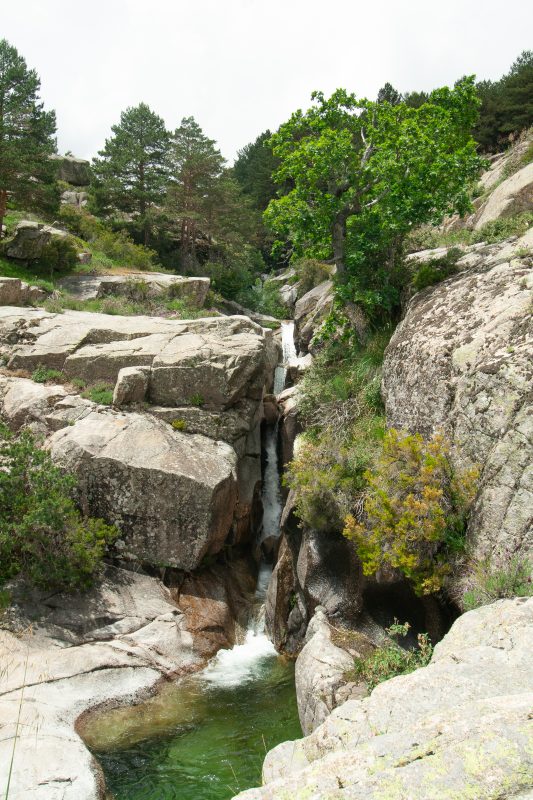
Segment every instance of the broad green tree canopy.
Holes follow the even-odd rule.
[[[473,78],[465,78],[452,89],[444,88],[432,92],[427,102],[416,108],[397,102],[359,100],[341,88],[328,99],[320,91],[313,94],[314,105],[305,112],[296,111],[271,139],[274,154],[282,162],[274,178],[293,187],[288,193],[270,203],[265,213],[265,220],[279,236],[291,240],[294,255],[306,254],[334,261],[341,283],[357,279],[365,265],[376,258],[392,261],[408,230],[421,223],[438,223],[446,213],[465,212],[469,205],[469,185],[478,173],[481,164],[471,132],[477,115],[478,103]]]

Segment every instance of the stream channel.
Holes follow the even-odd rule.
[[[110,796],[114,800],[227,800],[240,791],[260,784],[262,764],[266,751],[283,741],[301,737],[294,683],[294,664],[279,656],[264,631],[264,600],[271,573],[271,566],[261,564],[255,596],[244,641],[229,650],[221,650],[203,671],[180,681],[166,685],[157,695],[134,707],[116,708],[97,716],[85,727],[84,738],[97,757],[103,769]],[[277,452],[277,425],[266,428],[265,440],[266,462],[263,479],[263,521],[261,537],[278,535],[282,504]],[[282,391],[286,378],[285,365],[294,354],[292,323],[283,323],[283,364],[276,369],[275,392]]]

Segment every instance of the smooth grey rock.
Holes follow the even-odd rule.
[[[474,230],[479,230],[486,224],[502,217],[528,210],[533,209],[533,163],[529,163],[498,185],[491,193],[476,215],[474,225]]]
[[[57,178],[74,186],[88,186],[90,182],[91,178],[90,162],[86,160],[73,157],[73,156],[53,155],[49,157],[57,164]]]
[[[328,280],[311,289],[296,302],[294,311],[295,331],[295,340],[298,351],[307,352],[312,339],[314,335],[331,309],[333,301],[333,282]]]
[[[46,292],[38,287],[29,285],[17,278],[0,277],[0,305],[13,306],[31,304],[40,302],[46,298]]]
[[[502,243],[481,257],[479,264],[415,296],[409,304],[406,315],[393,336],[385,354],[382,389],[389,426],[419,432],[427,437],[441,429],[452,442],[454,462],[461,467],[477,464],[481,469],[479,491],[470,519],[468,533],[472,559],[479,560],[489,556],[493,563],[507,560],[514,552],[530,558],[533,553],[533,417],[531,406],[533,323],[531,313],[533,274],[530,257],[523,253],[516,258],[516,241]],[[522,248],[530,241],[531,231],[523,239]]]
[[[126,367],[119,371],[113,394],[113,405],[118,407],[134,403],[142,403],[145,399],[149,384],[149,369],[137,367]]]
[[[533,671],[530,664],[533,644],[533,598],[501,601],[461,616],[438,646],[429,666],[378,685],[367,699],[351,699],[336,709],[308,738],[281,744],[267,755],[263,769],[264,787],[239,793],[239,800],[411,800],[450,800],[467,797],[488,799],[526,797],[533,787]]]
[[[54,433],[48,441],[53,460],[77,477],[79,503],[82,508],[93,515],[117,524],[127,548],[123,555],[141,562],[172,566],[187,570],[195,569],[207,553],[216,553],[221,549],[229,533],[237,505],[237,456],[229,445],[200,436],[183,434],[151,416],[135,413],[121,414],[110,411],[93,411],[77,422]]]
[[[13,747],[13,735],[18,733],[9,798],[17,800],[104,800],[104,786],[98,764],[83,743],[75,728],[76,720],[87,710],[107,702],[128,703],[153,691],[161,679],[200,668],[204,658],[196,652],[186,616],[180,611],[167,588],[158,579],[109,567],[94,589],[78,595],[44,595],[38,592],[28,595],[27,587],[13,587],[12,591],[19,628],[25,627],[25,633],[15,635],[0,630],[0,667],[2,678],[0,689],[0,775],[7,775]]]
[[[44,247],[50,242],[53,237],[63,239],[67,238],[67,233],[51,226],[27,220],[24,220],[18,223],[12,238],[5,242],[4,246],[6,255],[10,258],[23,261],[32,261],[38,259],[42,254]]]

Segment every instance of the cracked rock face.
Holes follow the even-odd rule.
[[[516,552],[529,557],[533,554],[533,412],[531,403],[533,379],[532,258],[526,253],[533,248],[533,229],[520,240],[479,249],[467,254],[458,262],[466,271],[414,296],[386,351],[382,389],[385,400],[388,424],[396,428],[419,432],[427,436],[440,429],[451,439],[455,461],[461,465],[477,464],[481,467],[480,487],[469,525],[469,537],[474,546],[474,558],[490,557],[495,562]]]
[[[263,770],[264,787],[239,793],[239,800],[415,800],[470,798],[493,800],[530,797],[533,784],[533,672],[530,665],[533,646],[533,599],[503,600],[463,615],[436,647],[430,666],[380,684],[367,699],[350,699],[336,709],[308,738],[283,743],[267,754]]]
[[[0,381],[0,412],[14,430],[28,424],[35,432],[45,436],[53,458],[77,477],[80,502],[85,512],[117,524],[121,531],[120,556],[123,560],[190,570],[197,568],[205,555],[218,552],[230,535],[233,542],[244,541],[251,531],[261,477],[260,436],[263,391],[273,372],[276,350],[272,335],[244,317],[210,319],[181,322],[144,317],[117,317],[79,312],[52,315],[42,310],[5,307],[0,308],[0,352],[9,365]],[[13,374],[18,368],[31,371],[40,365],[61,370],[67,378],[82,378],[90,384],[101,380],[116,385],[115,398],[126,402],[121,411],[96,405],[76,394],[73,386],[41,385]],[[148,404],[127,406],[145,396]],[[133,381],[132,377],[142,378],[141,388]]]

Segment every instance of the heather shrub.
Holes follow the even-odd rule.
[[[410,581],[418,595],[430,594],[441,589],[451,570],[454,559],[464,550],[466,525],[469,510],[475,496],[478,474],[477,467],[460,472],[453,469],[450,457],[450,445],[440,433],[427,442],[422,436],[403,433],[390,429],[384,437],[382,450],[373,467],[364,474],[368,487],[361,514],[348,514],[345,521],[344,535],[355,542],[365,575],[372,575],[385,566],[397,569]]]

